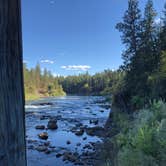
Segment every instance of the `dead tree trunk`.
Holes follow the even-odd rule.
[[[25,135],[24,110],[24,97],[23,84],[22,61],[22,49],[21,26],[21,15],[20,8],[21,10],[20,0],[0,0],[0,166],[26,166]]]

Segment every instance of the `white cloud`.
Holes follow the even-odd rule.
[[[69,70],[82,71],[86,71],[90,69],[91,67],[92,66],[84,65],[70,65],[66,66],[61,66],[62,69]]]
[[[55,4],[55,0],[51,0],[50,3],[51,4]]]
[[[51,60],[46,59],[44,60],[39,61],[42,63],[54,64],[56,62]]]
[[[53,73],[51,74],[55,77],[59,77],[60,75],[61,74]]]
[[[161,18],[156,18],[155,20],[155,24],[161,24],[162,22]]]
[[[23,60],[23,63],[27,64],[29,62],[27,60]]]

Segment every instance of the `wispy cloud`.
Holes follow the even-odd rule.
[[[52,60],[45,59],[40,61],[41,63],[54,64],[56,62]]]
[[[53,4],[51,5],[55,4],[55,0],[50,0],[50,4]]]
[[[82,71],[86,71],[90,69],[91,67],[92,66],[84,65],[70,65],[66,66],[61,66],[62,69],[69,70]]]
[[[162,23],[162,19],[160,18],[156,18],[154,22],[156,23],[154,24],[161,24]]]
[[[23,63],[27,64],[29,62],[27,60],[23,60]]]
[[[61,75],[53,72],[52,75],[55,77],[59,77]]]

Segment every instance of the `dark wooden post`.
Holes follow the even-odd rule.
[[[21,25],[21,9],[20,0],[0,0],[0,166],[26,166],[25,135],[24,109],[24,97],[23,84],[22,61],[22,48]]]

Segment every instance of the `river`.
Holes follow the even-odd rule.
[[[105,101],[103,97],[93,96],[65,96],[67,97],[48,98],[27,102],[25,107],[26,109],[26,134],[27,150],[27,154],[28,166],[64,166],[83,165],[94,165],[92,164],[87,164],[84,160],[89,153],[93,153],[94,149],[92,144],[102,142],[102,137],[97,136],[87,133],[86,131],[79,135],[76,135],[75,131],[82,129],[91,128],[97,126],[103,127],[109,115],[110,110],[108,103],[103,102]],[[46,127],[50,118],[56,118],[57,122],[58,129],[54,130],[50,130],[46,128],[42,130],[39,130],[35,128],[38,125],[42,125]],[[37,135],[43,132],[47,132],[48,136],[48,140],[41,140]],[[69,159],[64,159],[67,158],[66,154],[69,155]],[[73,156],[70,158],[71,154]],[[72,158],[74,155],[74,159]]]

